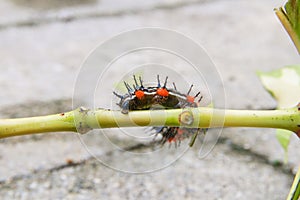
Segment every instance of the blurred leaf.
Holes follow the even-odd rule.
[[[293,133],[293,132],[286,130],[281,129],[277,129],[276,132],[276,137],[280,144],[284,150],[285,153],[284,158],[284,163],[286,164],[288,160],[288,146],[290,141],[290,137]]]
[[[276,70],[269,72],[258,72],[259,77],[261,80],[263,85],[270,94],[277,100],[278,104],[278,108],[290,108],[295,106],[299,103],[300,99],[300,65],[298,66],[289,66]]]
[[[299,54],[300,52],[300,0],[289,0],[285,5],[284,7],[280,7],[279,9],[275,9],[275,12],[277,16],[288,33],[293,41],[298,51]]]
[[[258,72],[259,77],[261,80],[263,85],[270,94],[277,100],[278,104],[278,108],[290,108],[295,106],[299,103],[300,99],[300,66],[288,66],[283,68],[269,72]],[[285,130],[278,129],[276,133],[276,137],[283,148],[285,152],[285,163],[287,162],[287,158],[288,146],[292,132]]]

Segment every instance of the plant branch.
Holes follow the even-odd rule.
[[[286,200],[299,200],[300,194],[300,166],[297,173],[298,174],[296,174],[291,188],[288,196]]]
[[[289,109],[273,110],[226,110],[203,107],[196,108],[182,109],[158,110],[132,111],[127,114],[123,114],[119,111],[112,111],[103,109],[99,109],[94,111],[82,107],[69,112],[52,115],[28,118],[8,119],[0,119],[0,138],[39,133],[65,131],[70,131],[74,132],[85,133],[92,129],[103,128],[126,127],[151,126],[181,126],[193,128],[197,127],[202,128],[231,127],[252,127],[275,128],[290,130],[298,134],[300,138],[300,112],[297,107]]]

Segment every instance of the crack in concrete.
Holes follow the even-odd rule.
[[[94,12],[64,16],[46,16],[38,18],[24,19],[26,20],[21,21],[17,21],[5,24],[0,24],[0,30],[2,30],[10,28],[29,27],[33,27],[52,23],[66,23],[78,20],[87,19],[99,18],[112,17],[118,17],[126,15],[133,15],[159,10],[173,10],[188,6],[195,4],[211,2],[212,1],[204,0],[194,0],[190,1],[185,1],[174,3],[169,3],[165,4],[157,5],[147,8],[140,8],[123,10],[119,10],[103,12]]]
[[[89,161],[95,160],[95,158],[94,156],[90,156],[77,162],[70,161],[60,165],[55,166],[51,168],[45,169],[41,169],[33,170],[33,172],[28,174],[24,174],[16,175],[7,179],[1,180],[0,181],[0,186],[16,182],[19,180],[26,179],[28,179],[32,177],[37,174],[44,173],[51,173],[62,170],[67,168],[72,167],[80,166],[85,164]],[[145,148],[147,148],[151,145],[137,144],[136,145],[130,146],[126,148],[124,148],[124,151],[130,151],[137,150]],[[104,154],[109,155],[111,154],[115,151],[109,151]]]
[[[230,139],[224,137],[220,137],[217,143],[219,145],[229,145],[230,149],[233,153],[236,153],[242,155],[247,155],[252,157],[254,162],[272,166],[274,169],[292,178],[294,177],[291,166],[285,165],[281,162],[279,161],[273,162],[269,161],[268,157],[265,155],[257,153],[249,149],[245,149],[242,145],[234,143],[231,142]],[[0,186],[8,185],[24,179],[29,179],[38,174],[45,173],[51,174],[51,173],[59,171],[68,168],[72,167],[76,167],[84,165],[91,161],[95,160],[95,157],[91,156],[76,162],[72,161],[46,169],[39,169],[35,170],[31,173],[27,174],[22,174],[14,176],[4,180],[0,180]],[[131,146],[130,146],[124,149],[125,151],[140,150],[151,147],[151,145],[139,144]],[[114,151],[109,151],[104,154],[109,155],[110,155],[114,153]]]
[[[230,144],[229,144],[232,151],[241,155],[246,155],[250,156],[254,158],[256,162],[272,166],[275,170],[278,170],[285,174],[286,174],[292,177],[296,174],[293,173],[292,167],[287,164],[285,164],[281,161],[278,160],[272,161],[268,159],[267,155],[261,154],[251,150],[252,149],[247,149],[245,148],[240,144],[230,142]],[[230,139],[226,139],[227,141]]]

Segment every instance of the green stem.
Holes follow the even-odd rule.
[[[299,134],[300,126],[300,114],[298,108],[285,109],[279,110],[226,110],[201,107],[197,108],[191,108],[188,110],[179,109],[163,110],[158,110],[132,111],[127,114],[123,114],[119,111],[112,111],[101,109],[93,111],[84,108],[80,108],[69,112],[53,115],[27,118],[11,119],[0,119],[0,138],[30,134],[49,132],[66,131],[85,133],[91,129],[102,128],[127,127],[148,126],[183,126],[192,128],[196,127],[203,128],[230,127],[253,127],[276,128],[289,130]]]
[[[76,131],[76,127],[74,126],[74,122],[73,111],[70,112],[62,114],[60,114],[44,116],[25,118],[9,119],[0,119],[0,138],[4,138],[8,137],[24,135],[30,134],[50,132],[67,131]]]
[[[298,174],[296,174],[291,188],[289,194],[287,198],[287,200],[299,200],[300,194],[300,166],[297,173]]]

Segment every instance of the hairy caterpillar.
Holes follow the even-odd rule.
[[[167,88],[168,75],[165,79],[163,86],[160,82],[160,78],[157,74],[157,86],[146,87],[143,85],[143,81],[141,77],[137,80],[135,75],[133,75],[134,83],[131,87],[128,83],[124,81],[124,84],[128,92],[123,95],[113,92],[116,96],[120,98],[120,102],[116,104],[121,108],[121,112],[124,114],[134,110],[164,109],[170,109],[192,107],[198,107],[199,104],[203,97],[199,92],[194,96],[190,95],[193,85],[191,85],[187,93],[182,93],[178,91],[174,82],[173,83],[173,88]],[[161,127],[153,127],[157,134],[161,134],[162,138],[161,143],[164,144],[167,142],[175,142],[175,144],[186,138],[192,137],[190,142],[190,146],[194,146],[193,145],[197,136],[201,130],[206,131],[206,129],[196,128],[172,127],[166,126]],[[196,101],[197,97],[199,99]]]

